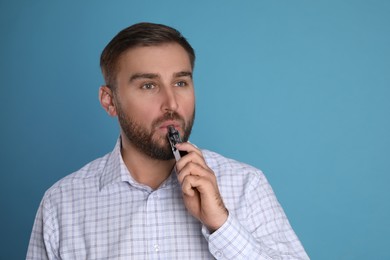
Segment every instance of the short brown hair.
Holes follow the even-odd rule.
[[[131,48],[142,46],[155,46],[167,43],[177,43],[183,47],[188,54],[192,68],[194,68],[195,60],[195,52],[184,36],[177,30],[171,27],[162,24],[146,23],[138,23],[124,29],[117,34],[108,44],[103,51],[100,58],[100,66],[107,86],[115,90],[116,81],[115,80],[117,72],[117,65],[119,57],[126,51]]]

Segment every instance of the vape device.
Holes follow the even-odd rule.
[[[181,143],[182,141],[179,134],[178,130],[175,129],[173,125],[169,125],[168,128],[168,132],[167,137],[171,146],[172,151],[177,162],[182,156],[183,156],[187,154],[187,152],[183,151],[179,151],[176,147],[177,142],[178,143]]]

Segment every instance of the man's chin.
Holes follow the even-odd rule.
[[[152,152],[150,155],[153,159],[161,160],[163,161],[167,161],[173,159],[174,159],[174,157],[173,153],[171,149],[157,149],[153,151]]]
[[[167,139],[163,139],[162,141],[161,139],[156,142],[154,142],[154,148],[152,152],[151,157],[156,159],[163,160],[170,160],[174,158],[174,156],[169,143]]]

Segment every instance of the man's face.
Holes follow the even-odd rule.
[[[173,124],[180,133],[184,141],[188,140],[192,128],[195,111],[195,105],[194,88],[192,78],[192,69],[188,55],[184,49],[178,44],[173,43],[158,46],[138,47],[129,50],[122,55],[119,60],[119,67],[116,79],[117,86],[114,95],[114,101],[122,133],[122,138],[126,138],[133,147],[154,159],[167,160],[174,158],[166,136],[168,126]]]

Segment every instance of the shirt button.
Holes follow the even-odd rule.
[[[220,258],[224,255],[223,254],[221,251],[216,251],[215,253],[215,257]]]
[[[155,199],[159,199],[159,195],[155,193],[153,196]]]
[[[155,244],[154,247],[155,252],[158,252],[159,250],[159,245],[157,244]]]

